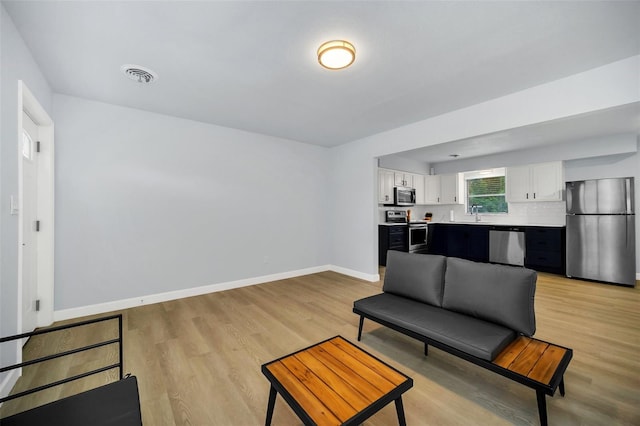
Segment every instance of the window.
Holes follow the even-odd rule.
[[[472,206],[478,206],[478,212],[483,213],[508,213],[508,206],[505,195],[506,190],[505,179],[505,168],[499,169],[495,169],[465,173],[465,177],[467,192],[466,191],[467,212],[472,213]]]
[[[33,148],[33,142],[31,138],[27,132],[23,130],[23,136],[22,153],[23,157],[29,160],[33,159],[32,158]]]

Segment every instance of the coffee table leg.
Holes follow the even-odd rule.
[[[271,424],[274,409],[276,397],[277,393],[275,388],[271,385],[269,396],[267,411],[266,417],[265,426],[270,426]]]
[[[404,412],[402,400],[401,396],[395,400],[395,404],[398,418],[399,426],[406,426],[406,422]]]
[[[547,420],[546,399],[545,393],[542,391],[538,390],[536,391],[537,397],[538,407],[541,426],[547,426],[548,424]]]
[[[559,388],[561,396],[565,396],[564,378],[563,376],[560,382],[559,387]]]

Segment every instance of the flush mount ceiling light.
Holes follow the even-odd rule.
[[[122,72],[130,79],[142,84],[147,84],[157,80],[158,76],[155,72],[147,68],[137,65],[130,64],[126,64],[121,66]]]
[[[355,59],[355,47],[350,43],[343,40],[333,40],[323,43],[318,49],[317,54],[319,63],[324,67],[331,70],[336,70],[343,69],[351,65]]]

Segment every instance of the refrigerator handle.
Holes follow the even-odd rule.
[[[633,213],[631,200],[633,196],[632,192],[631,183],[631,179],[627,178],[626,180],[625,178],[625,185],[626,195],[625,199],[626,205],[626,212],[627,214],[631,214]]]

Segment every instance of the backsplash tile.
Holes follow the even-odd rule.
[[[509,213],[492,215],[488,214],[481,215],[481,222],[520,225],[546,225],[563,226],[567,223],[565,218],[566,210],[566,205],[564,201],[558,202],[540,202],[518,203],[509,203]],[[422,219],[427,211],[432,213],[434,222],[450,222],[450,211],[453,210],[455,221],[468,221],[472,220],[472,216],[465,212],[465,205],[421,205],[410,207],[379,207],[379,223],[385,222],[385,210],[411,210],[411,217],[414,219]]]

